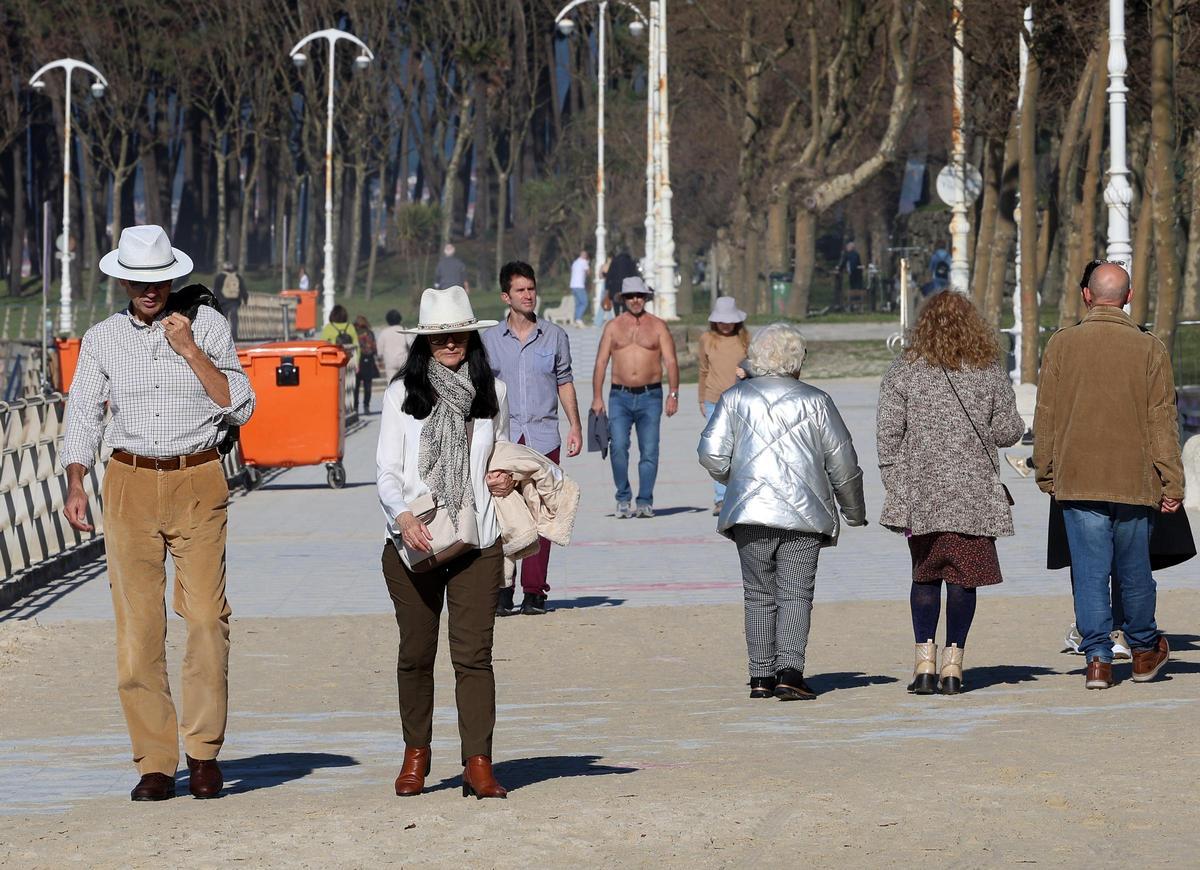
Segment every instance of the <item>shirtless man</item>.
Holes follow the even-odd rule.
[[[610,356],[613,364],[609,417],[612,471],[616,490],[616,518],[653,517],[653,490],[658,470],[659,432],[663,408],[662,371],[666,367],[669,389],[666,404],[667,417],[678,411],[679,372],[674,341],[664,321],[644,310],[652,292],[639,276],[624,278],[621,291],[625,311],[604,326],[593,375],[593,411],[600,414],[605,410],[602,391]],[[635,513],[631,508],[631,489],[628,473],[632,426],[637,428],[639,486]]]

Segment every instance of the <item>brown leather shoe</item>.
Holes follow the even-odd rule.
[[[477,755],[466,759],[463,775],[463,796],[466,797],[473,793],[477,799],[488,798],[506,798],[508,792],[495,780],[491,760],[487,755]]]
[[[160,772],[145,773],[131,792],[131,801],[160,801],[174,798],[176,794],[174,777]]]
[[[395,791],[398,796],[415,796],[421,794],[424,788],[425,780],[431,770],[431,747],[417,748],[406,747],[401,770],[395,781]]]
[[[1133,668],[1132,681],[1137,682],[1146,682],[1154,679],[1169,659],[1169,646],[1165,635],[1160,635],[1156,646],[1149,650],[1132,650]]]
[[[189,784],[189,789],[192,796],[198,799],[211,799],[220,797],[223,786],[223,776],[219,765],[216,759],[198,760],[186,755],[190,777]]]
[[[1098,659],[1094,659],[1088,662],[1085,685],[1087,689],[1107,689],[1113,687],[1112,670],[1112,664]]]

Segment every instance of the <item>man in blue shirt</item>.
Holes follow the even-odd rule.
[[[582,432],[573,378],[569,340],[563,328],[537,317],[537,292],[535,272],[528,263],[514,261],[503,266],[499,275],[501,299],[510,309],[505,321],[483,333],[483,340],[494,375],[507,384],[511,438],[541,453],[555,463],[560,462],[561,441],[559,431],[558,408],[560,402],[568,420],[567,456],[575,457],[582,448]],[[542,538],[539,553],[521,561],[520,580],[524,596],[520,611],[525,614],[545,614],[548,588],[547,577],[550,542]],[[517,613],[513,601],[513,588],[503,589],[497,607],[497,615],[505,616]]]

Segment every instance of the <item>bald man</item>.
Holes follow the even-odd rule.
[[[1165,347],[1157,338],[1139,328],[1123,310],[1133,296],[1127,271],[1118,263],[1094,262],[1081,290],[1087,314],[1079,324],[1059,331],[1049,340],[1042,363],[1036,407],[1034,460],[1039,487],[1062,505],[1074,576],[1074,604],[1082,651],[1087,658],[1086,689],[1105,689],[1112,686],[1113,620],[1109,589],[1109,575],[1121,577],[1120,595],[1125,612],[1124,631],[1133,655],[1133,682],[1153,681],[1169,658],[1168,644],[1155,622],[1156,588],[1149,562],[1149,539],[1157,512],[1177,512],[1183,500],[1184,482],[1171,363]]]

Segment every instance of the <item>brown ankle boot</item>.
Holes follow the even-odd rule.
[[[417,748],[406,747],[401,770],[395,781],[395,791],[398,796],[415,796],[421,794],[431,767],[431,747]]]
[[[507,791],[495,780],[491,760],[487,755],[476,755],[467,759],[464,766],[463,779],[463,796],[475,795],[477,799],[488,798],[506,798]]]

